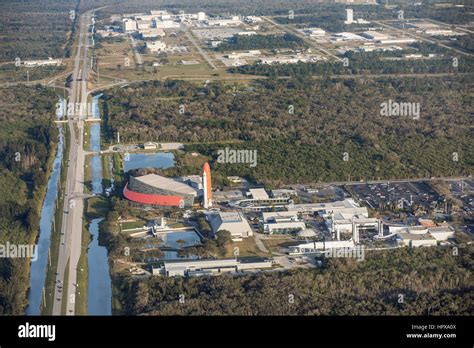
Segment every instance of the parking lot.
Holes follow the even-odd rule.
[[[464,211],[471,214],[474,212],[474,179],[470,179],[466,180],[452,181],[450,183],[450,189],[453,195],[460,199],[462,202]]]
[[[420,205],[427,209],[443,202],[443,198],[426,182],[401,182],[389,183],[375,184],[364,184],[351,186],[351,189],[361,203],[366,204],[372,209],[377,209],[392,204],[397,204],[401,207],[405,208],[414,205]]]

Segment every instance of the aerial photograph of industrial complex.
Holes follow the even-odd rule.
[[[474,1],[463,0],[1,0],[0,9],[0,261],[0,345],[72,344],[103,343],[175,342],[178,336],[185,344],[214,344],[213,331],[231,331],[236,343],[246,344],[251,336],[255,344],[327,342],[332,343],[446,345],[473,344],[474,320],[474,113]],[[286,327],[287,334],[262,329],[265,321],[268,327]],[[110,324],[115,337],[104,336],[103,323]],[[335,326],[346,335],[329,333]]]

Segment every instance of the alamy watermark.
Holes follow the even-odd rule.
[[[330,258],[354,258],[358,261],[363,261],[365,258],[365,249],[364,245],[357,245],[353,247],[341,248],[332,248],[325,251],[325,257]]]
[[[390,99],[387,101],[385,101],[380,104],[380,116],[397,116],[410,117],[415,120],[418,120],[420,117],[420,103],[404,102],[397,102]]]
[[[13,244],[7,241],[6,244],[0,244],[0,258],[30,258],[33,263],[38,259],[37,247],[35,245],[25,244]]]
[[[250,167],[256,167],[257,163],[257,150],[248,150],[240,149],[242,150],[231,149],[227,147],[225,149],[221,149],[217,151],[218,155],[217,162],[222,163],[226,163],[233,164],[237,163],[242,164],[249,164]]]

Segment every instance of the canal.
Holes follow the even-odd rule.
[[[89,232],[92,238],[88,248],[87,258],[88,260],[88,315],[111,315],[112,297],[112,290],[107,251],[106,247],[99,245],[99,224],[104,218],[93,218],[89,223]],[[94,155],[90,162],[92,193],[98,195],[103,195],[103,187],[102,182],[103,178],[102,171],[102,161],[100,155]],[[101,124],[93,122],[90,127],[89,150],[97,152],[100,151],[101,135]],[[92,110],[94,118],[100,118],[99,100],[102,94],[93,97],[92,102]]]
[[[51,237],[59,189],[59,184],[64,146],[64,138],[62,125],[58,124],[59,134],[59,140],[55,159],[54,159],[52,171],[48,181],[46,194],[43,203],[41,213],[39,235],[36,247],[37,257],[36,261],[31,261],[30,274],[30,278],[28,298],[28,306],[26,310],[26,315],[41,315],[43,297],[43,293],[48,265],[50,244],[51,244]],[[61,97],[58,102],[60,107],[57,108],[56,113],[57,119],[61,118],[66,107],[66,101]]]

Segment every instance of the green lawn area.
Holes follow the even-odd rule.
[[[144,220],[138,219],[137,221],[133,221],[121,223],[121,229],[123,230],[137,228],[143,227],[147,222]]]
[[[270,250],[271,251],[278,251],[279,248],[283,247],[287,247],[292,245],[296,245],[302,243],[302,241],[296,241],[289,236],[283,235],[274,235],[267,239],[262,239],[262,241],[266,248]]]
[[[78,284],[76,293],[75,312],[76,315],[88,315],[88,293],[88,256],[87,252],[88,248],[91,238],[91,236],[88,230],[88,224],[84,223],[82,231],[82,238],[81,255],[78,262],[77,273],[77,284]]]

